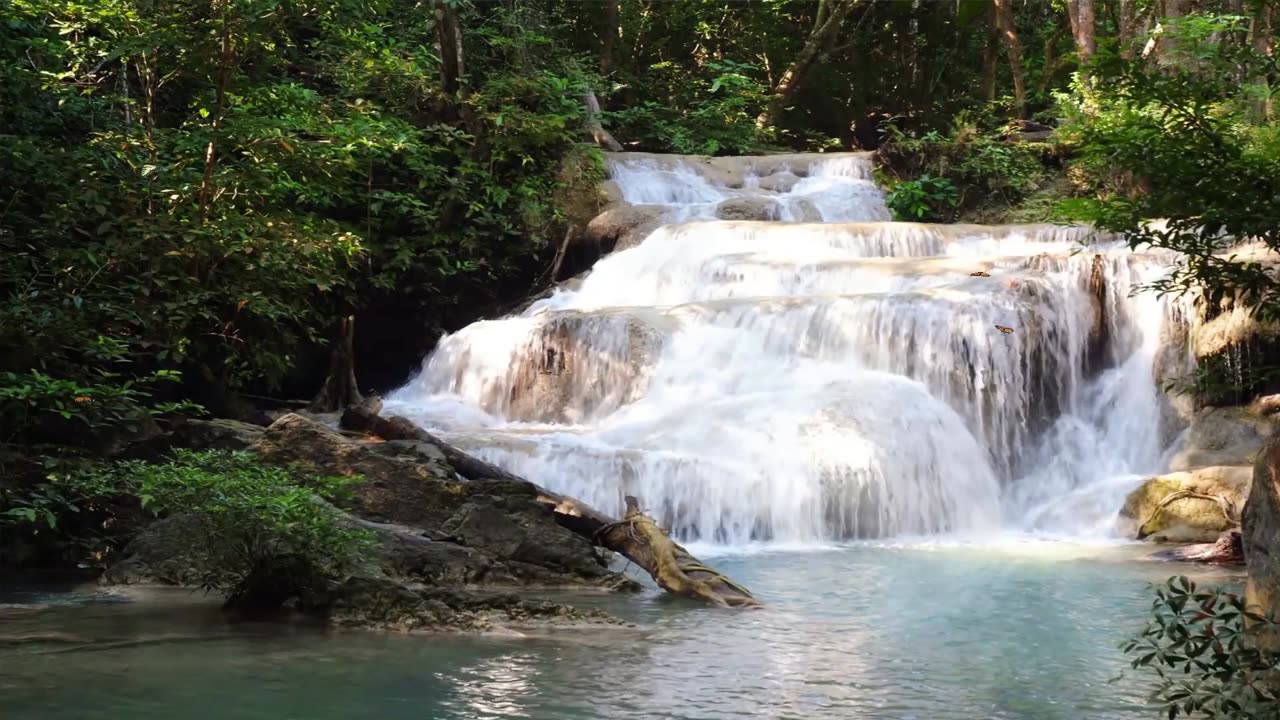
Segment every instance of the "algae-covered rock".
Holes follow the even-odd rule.
[[[1201,468],[1193,471],[1177,472],[1151,478],[1127,497],[1120,514],[1138,539],[1148,539],[1158,542],[1215,542],[1222,533],[1238,526],[1240,515],[1249,492],[1251,470],[1243,466],[1219,466]]]

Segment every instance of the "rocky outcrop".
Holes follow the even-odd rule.
[[[635,205],[624,203],[618,203],[607,208],[588,223],[584,232],[578,242],[594,244],[601,254],[622,250],[637,245],[654,230],[661,225],[666,208],[659,205]]]
[[[1249,488],[1251,474],[1249,468],[1241,466],[1204,467],[1195,471],[1171,473],[1149,479],[1127,497],[1120,514],[1134,537],[1161,542],[1184,542],[1203,543],[1216,542],[1221,534],[1237,527]]]
[[[184,429],[194,439],[206,438],[205,447],[254,450],[264,462],[319,476],[361,476],[340,504],[340,523],[367,532],[372,541],[359,566],[346,578],[289,577],[291,585],[267,588],[274,601],[294,600],[300,608],[343,624],[406,629],[486,629],[494,625],[533,620],[600,622],[605,617],[557,605],[529,602],[508,596],[493,596],[491,588],[635,588],[634,583],[608,570],[606,558],[586,538],[562,526],[531,483],[503,477],[462,479],[437,444],[419,439],[395,439],[384,442],[357,441],[301,414],[287,414],[257,434],[233,423],[196,423]],[[217,545],[211,529],[200,515],[175,515],[145,527],[103,576],[104,584],[155,582],[188,586],[199,583],[200,568],[209,566],[208,552]]]
[[[276,421],[252,448],[268,463],[297,466],[309,473],[326,476],[363,476],[363,481],[353,486],[350,499],[342,506],[365,520],[413,527],[485,555],[494,565],[485,579],[551,586],[598,585],[614,580],[603,558],[587,540],[557,524],[551,513],[537,501],[537,488],[529,484],[502,480],[461,481],[438,448],[427,442],[361,443],[297,414],[289,414]]]
[[[718,204],[715,211],[716,217],[721,220],[738,221],[777,221],[781,215],[781,208],[777,201],[766,197],[739,197],[725,200]]]
[[[1248,569],[1245,596],[1247,606],[1259,613],[1273,612],[1280,618],[1280,436],[1270,440],[1260,453],[1253,470],[1252,490],[1243,512],[1242,525],[1243,547]]]
[[[1264,415],[1251,408],[1235,407],[1205,408],[1196,413],[1185,435],[1181,449],[1172,458],[1169,466],[1171,470],[1182,471],[1209,466],[1232,465],[1251,465],[1264,442],[1280,425],[1276,416]]]

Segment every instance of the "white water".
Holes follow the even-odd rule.
[[[864,154],[839,154],[800,167],[772,165],[731,187],[710,172],[676,162],[633,161],[614,165],[611,174],[628,202],[667,205],[672,220],[637,246],[602,259],[576,290],[562,290],[516,317],[476,323],[442,340],[418,377],[387,399],[390,408],[436,429],[457,445],[526,477],[614,513],[633,494],[681,539],[730,544],[787,543],[1015,529],[1078,536],[1107,535],[1125,494],[1143,474],[1161,470],[1160,398],[1151,375],[1165,313],[1158,299],[1129,291],[1165,269],[1162,260],[1101,239],[1080,252],[1087,229],[1046,226],[938,226],[890,222]],[[720,201],[767,197],[778,209],[779,222],[712,221]]]

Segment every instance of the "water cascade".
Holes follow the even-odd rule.
[[[575,289],[561,289],[516,317],[478,322],[442,340],[417,377],[388,398],[389,408],[429,426],[462,448],[524,476],[614,513],[625,495],[637,495],[668,529],[684,540],[805,542],[1012,528],[1055,533],[1103,533],[1136,475],[1161,469],[1161,398],[1151,374],[1167,312],[1157,297],[1130,291],[1166,270],[1168,257],[1138,253],[1080,227],[932,225],[891,222],[865,153],[711,159],[624,155],[610,158],[610,174],[626,203],[662,206],[664,223],[641,243],[603,258]]]

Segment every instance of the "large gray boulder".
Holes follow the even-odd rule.
[[[1234,465],[1251,465],[1264,442],[1277,428],[1277,416],[1263,415],[1251,408],[1237,407],[1205,408],[1196,413],[1187,431],[1181,448],[1170,461],[1169,470],[1182,471],[1209,466]]]

